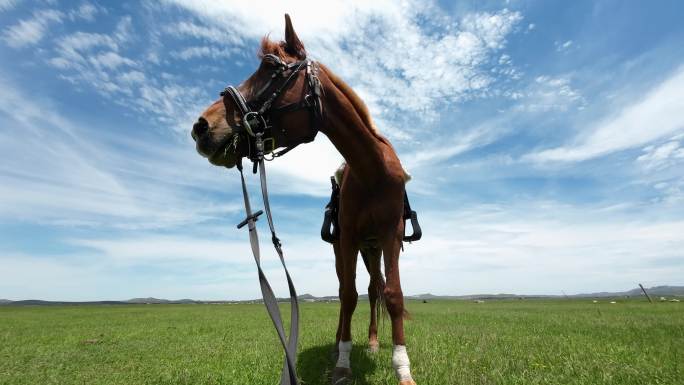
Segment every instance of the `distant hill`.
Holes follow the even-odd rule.
[[[630,290],[622,292],[603,292],[571,295],[570,297],[586,297],[590,298],[603,297],[636,297],[643,296],[643,291],[639,288],[635,288]],[[645,288],[649,295],[654,296],[684,296],[684,286],[657,286],[649,288]]]
[[[135,298],[124,301],[131,304],[163,304],[171,302],[171,301],[164,299],[159,299],[151,297],[146,297],[148,298]]]
[[[589,298],[612,297],[640,297],[644,295],[640,288],[635,288],[630,290],[621,292],[606,292],[586,293],[570,295],[529,295],[507,294],[480,294],[456,296],[446,296],[434,295],[429,293],[406,297],[407,299],[422,300],[436,299],[445,300],[464,300],[487,299],[500,299],[523,298]],[[684,296],[684,286],[655,286],[655,287],[645,289],[652,296]]]
[[[177,300],[170,300],[151,298],[136,298],[126,301],[55,301],[33,300],[35,299],[27,300],[12,301],[6,300],[0,300],[0,306],[5,305],[41,306],[68,305],[119,305],[142,304],[176,304],[199,303],[204,303],[202,302],[187,299]]]
[[[84,301],[80,302],[58,301],[31,300],[21,300],[19,301],[12,301],[8,303],[0,303],[0,305],[10,305],[37,306],[60,305],[123,305],[128,303],[120,301]]]
[[[455,296],[441,295],[435,295],[428,293],[412,296],[407,296],[404,298],[411,300],[464,300],[489,299],[503,299],[526,298],[554,298],[561,297],[563,296],[549,295],[524,295],[500,293],[501,294],[476,294]]]
[[[649,294],[658,295],[667,295],[680,296],[684,296],[684,286],[657,286],[647,289]]]
[[[151,297],[145,298],[136,298],[130,299],[124,302],[131,304],[185,304],[202,303],[208,301],[198,301],[190,299],[171,300],[163,299],[159,299]]]
[[[404,297],[408,299],[425,301],[432,300],[485,300],[527,298],[592,298],[615,297],[640,297],[644,295],[639,287],[628,291],[618,292],[602,292],[568,295],[525,295],[501,293],[497,294],[477,294],[456,296],[442,295],[436,295],[428,293]],[[240,301],[220,300],[213,301],[185,299],[174,300],[160,299],[152,297],[145,298],[135,298],[124,301],[92,301],[78,302],[31,300],[12,301],[0,298],[0,306],[10,305],[29,306],[64,305],[106,305],[157,304],[219,304],[242,303],[261,303],[263,299],[244,300]],[[653,297],[671,297],[675,296],[684,297],[684,286],[657,286],[645,289]],[[308,293],[298,296],[298,300],[306,302],[323,302],[338,301],[338,296],[330,296],[316,297]],[[277,302],[289,302],[289,298],[277,298]],[[368,300],[368,295],[359,295],[359,299]]]

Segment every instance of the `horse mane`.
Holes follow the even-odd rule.
[[[372,119],[369,111],[365,103],[352,88],[336,75],[326,66],[321,63],[318,63],[328,76],[333,84],[337,87],[350,102],[364,123],[375,137],[383,143],[391,147],[392,147],[391,143],[382,135],[379,132]]]
[[[336,75],[326,66],[321,63],[318,63],[331,81],[350,102],[358,114],[373,136],[389,147],[394,151],[394,148],[390,142],[380,133],[372,120],[370,113],[365,103],[352,88]],[[347,166],[346,162],[342,162],[344,163],[336,170],[335,175],[337,181],[341,185],[344,171]],[[404,183],[408,183],[413,177],[402,167]]]
[[[336,75],[326,66],[319,62],[318,63],[328,76],[332,82],[350,102],[364,123],[370,130],[373,136],[383,143],[393,148],[390,142],[384,136],[380,134],[372,119],[369,111],[365,103],[352,88]],[[260,59],[269,54],[275,55],[284,60],[297,60],[297,57],[288,51],[286,41],[272,41],[267,34],[262,38],[259,51],[257,55]],[[300,54],[306,57],[306,52],[303,46],[297,47]]]

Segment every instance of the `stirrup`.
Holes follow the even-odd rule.
[[[416,211],[411,210],[409,216],[410,221],[413,232],[410,236],[404,235],[403,240],[410,243],[411,242],[420,240],[422,236],[422,231],[420,226],[418,222],[417,215]]]
[[[333,175],[331,177],[332,192],[330,202],[326,205],[323,222],[320,233],[322,240],[331,244],[335,241],[339,239],[339,226],[337,222],[339,199],[339,190],[340,188]]]
[[[422,236],[422,231],[419,224],[416,211],[412,211],[407,194],[405,190],[404,197],[404,215],[403,217],[405,225],[407,219],[410,220],[413,233],[407,236],[405,227],[404,231],[403,241],[407,242],[411,242],[420,240]]]

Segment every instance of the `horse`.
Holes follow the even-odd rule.
[[[285,14],[285,41],[272,41],[267,36],[262,39],[258,56],[261,63],[254,73],[236,88],[246,103],[241,108],[239,100],[218,99],[199,116],[191,131],[198,152],[214,165],[231,168],[240,163],[241,156],[254,150],[249,143],[237,143],[235,133],[251,126],[243,110],[246,104],[261,104],[264,115],[269,121],[272,134],[266,153],[285,146],[285,152],[302,143],[310,142],[319,131],[326,135],[346,161],[341,171],[338,215],[339,238],[333,242],[336,272],[339,283],[340,312],[336,338],[336,363],[332,373],[332,383],[336,385],[351,381],[350,353],[352,348],[351,323],[359,295],[355,283],[357,259],[360,252],[370,276],[368,291],[371,313],[367,344],[371,352],[378,352],[377,316],[380,303],[387,312],[391,320],[393,350],[392,363],[400,385],[416,385],[411,375],[403,324],[406,314],[400,280],[399,260],[404,232],[404,204],[405,184],[408,177],[392,144],[376,128],[366,105],[353,89],[323,64],[309,60],[304,45],[295,32],[290,17]],[[384,260],[385,279],[380,270]],[[260,123],[254,118],[252,124]]]

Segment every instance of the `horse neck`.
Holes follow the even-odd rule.
[[[349,87],[327,69],[323,67],[325,75],[321,78],[324,90],[323,103],[325,110],[325,118],[321,126],[321,131],[326,135],[341,154],[356,176],[366,183],[371,184],[378,182],[388,171],[386,164],[388,158],[396,158],[395,152],[386,140],[378,134],[372,126],[364,106],[358,106],[359,99]]]

